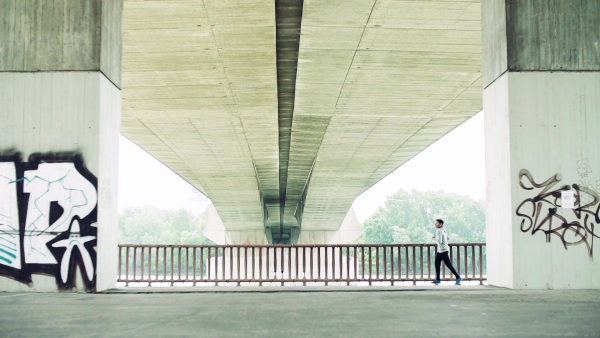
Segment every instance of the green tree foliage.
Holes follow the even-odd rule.
[[[414,191],[410,192],[401,190],[389,197],[384,207],[380,209],[363,223],[363,234],[360,240],[363,243],[382,244],[397,243],[401,244],[424,243],[431,243],[434,232],[434,223],[437,218],[444,219],[450,242],[459,243],[485,242],[485,202],[481,200],[475,200],[469,197],[442,192],[435,192],[431,191],[425,192]]]
[[[128,208],[120,215],[119,222],[119,242],[123,244],[163,244],[167,245],[186,244],[215,244],[202,235],[207,220],[207,216],[206,212],[198,216],[185,209],[175,210],[168,210],[150,206]]]

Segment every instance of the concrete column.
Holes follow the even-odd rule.
[[[117,206],[118,150],[121,104],[120,81],[122,0],[0,0],[0,149],[0,240],[3,244],[0,254],[0,291],[104,290],[115,286],[117,271],[117,235],[118,215]]]
[[[596,0],[550,1],[528,0],[483,0],[482,5],[483,19],[484,93],[487,193],[487,260],[488,282],[493,285],[519,289],[524,288],[545,289],[600,288],[600,249],[596,242],[600,239],[600,154],[598,147],[600,140],[600,2]]]

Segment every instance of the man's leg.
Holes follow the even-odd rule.
[[[454,268],[450,260],[448,252],[445,252],[440,255],[442,255],[442,259],[447,267],[449,268],[456,278],[456,284],[460,284],[461,278],[457,271]]]
[[[440,280],[440,270],[441,266],[442,258],[440,253],[436,253],[435,260],[436,282]]]

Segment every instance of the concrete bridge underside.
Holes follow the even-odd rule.
[[[123,95],[122,133],[170,168],[211,199],[227,231],[265,231],[266,238],[275,243],[296,243],[299,233],[339,230],[357,196],[482,109],[481,5],[479,0],[456,0],[431,2],[387,0],[304,1],[299,0],[153,1],[125,0],[123,15],[122,91]]]

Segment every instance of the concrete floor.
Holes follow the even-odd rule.
[[[0,293],[0,337],[487,337],[563,337],[567,336],[600,337],[600,290],[537,290],[517,291],[485,286],[441,286],[378,287],[235,287],[169,288],[120,288],[97,294],[71,293]]]

